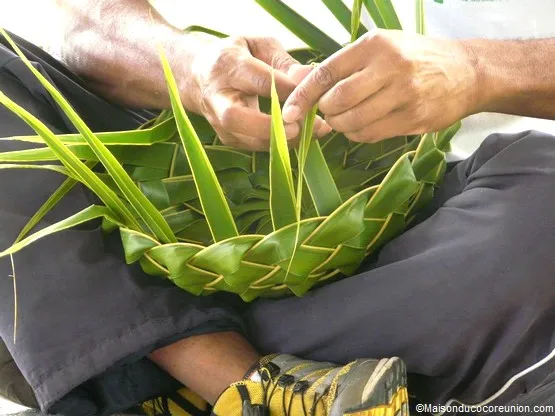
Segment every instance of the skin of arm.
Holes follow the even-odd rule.
[[[525,40],[460,40],[438,39],[397,31],[376,30],[364,36],[328,59],[307,75],[286,101],[283,113],[285,121],[291,123],[299,119],[317,102],[329,125],[352,140],[362,142],[374,142],[399,135],[416,134],[440,130],[469,115],[485,111],[551,119],[555,119],[555,64],[551,58],[555,57],[555,39]]]
[[[205,116],[225,144],[253,150],[267,150],[270,136],[270,117],[259,111],[258,96],[269,96],[272,70],[274,69],[278,93],[283,100],[291,93],[296,85],[292,77],[301,67],[275,39],[242,37],[219,39],[197,34],[186,34],[166,22],[150,5],[147,0],[56,0],[63,31],[62,58],[69,67],[84,79],[91,89],[110,100],[128,107],[159,109],[168,108],[170,104],[159,55],[159,46],[164,49],[180,89],[182,102],[187,109]],[[286,124],[286,133],[289,138],[297,137],[300,129],[299,122]],[[326,134],[331,129],[320,120],[316,129],[320,136]]]

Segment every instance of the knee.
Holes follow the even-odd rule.
[[[491,174],[537,174],[555,176],[555,136],[533,130],[514,134],[493,134],[487,137],[481,145],[469,159],[466,172],[468,176],[477,171],[486,169]]]

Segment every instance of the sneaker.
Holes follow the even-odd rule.
[[[408,393],[406,387],[406,372],[404,364],[399,358],[392,358],[379,360],[369,359],[359,359],[341,367],[330,363],[304,360],[288,355],[279,354],[265,357],[260,361],[258,370],[245,380],[233,384],[224,391],[214,406],[213,413],[218,416],[271,416],[276,415],[291,416],[391,416],[408,415]]]

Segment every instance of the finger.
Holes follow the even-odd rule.
[[[320,116],[316,115],[314,122],[314,126],[313,130],[315,137],[322,137],[326,135],[331,132],[331,128]],[[258,97],[254,96],[244,96],[243,100],[245,103],[246,107],[259,111],[260,111],[260,106]],[[288,126],[289,131],[294,131],[294,128]],[[292,123],[298,125],[301,123]],[[290,139],[292,137],[287,137]]]
[[[320,116],[316,116],[314,127],[313,132],[314,130],[314,135],[319,138],[323,137],[330,133],[332,131],[332,127],[327,124]]]
[[[269,138],[268,140],[261,140],[258,138],[246,135],[240,134],[234,134],[233,137],[235,141],[232,143],[227,143],[227,145],[240,149],[257,152],[260,151],[268,151],[270,144]]]
[[[269,97],[271,92],[272,78],[272,72],[274,73],[276,89],[281,100],[285,100],[292,92],[296,85],[286,74],[278,71],[274,71],[272,67],[262,61],[250,56],[245,56],[230,74],[229,83],[230,87],[234,88],[248,95],[256,95]]]
[[[353,108],[385,87],[388,79],[387,75],[380,71],[373,71],[365,69],[344,79],[339,82],[322,96],[318,102],[319,108],[326,116],[334,116],[345,112]]]
[[[289,123],[297,121],[307,113],[311,107],[315,105],[324,93],[330,89],[341,80],[349,76],[360,69],[360,56],[357,57],[358,51],[353,44],[343,49],[324,61],[313,70],[308,75],[295,89],[286,101],[283,113],[284,119]]]
[[[222,127],[218,127],[216,131],[221,140],[225,145],[242,149],[253,151],[266,151],[269,149],[270,141],[270,136],[252,136],[244,133],[228,131]],[[285,126],[287,139],[288,139],[288,147],[293,148],[298,145],[300,133],[300,129],[296,123],[294,124]],[[316,120],[314,132],[317,137],[322,137],[331,132],[331,128],[322,119]],[[236,130],[244,131],[241,127]],[[266,131],[259,131],[265,135]],[[229,127],[233,128],[233,126],[225,125]]]
[[[386,139],[398,136],[423,133],[418,125],[412,121],[414,119],[407,111],[401,110],[396,110],[366,126],[362,129],[357,131],[346,133],[345,135],[348,139],[359,142],[377,142]]]
[[[326,122],[335,130],[341,132],[349,132],[358,131],[387,115],[406,104],[405,100],[396,88],[390,87],[386,87],[367,98],[359,104],[352,108],[342,113],[332,116],[326,116]]]
[[[226,130],[236,134],[242,134],[257,138],[261,140],[269,140],[271,132],[271,116],[243,106],[236,105],[227,110],[222,121],[222,125]],[[300,128],[297,122],[284,125],[287,138],[294,138],[298,136],[300,132]]]
[[[270,140],[266,140],[262,141],[255,137],[238,134],[237,133],[234,137],[236,141],[232,144],[229,145],[237,148],[252,151],[262,151],[267,152],[270,147]],[[295,148],[298,146],[299,140],[298,138],[287,139],[288,148]]]
[[[238,91],[217,94],[211,97],[209,102],[213,115],[214,123],[220,126],[227,132],[242,134],[255,137],[266,140],[270,138],[271,124],[271,119],[270,115],[265,114],[254,108],[248,107],[254,103],[248,100],[249,97],[244,97]],[[285,129],[287,137],[296,137],[299,133],[300,129],[298,123],[285,124]]]
[[[297,85],[301,83],[303,79],[305,79],[309,74],[315,67],[312,65],[293,65],[289,68],[288,75],[293,82]]]
[[[298,61],[293,58],[283,47],[279,41],[273,38],[267,37],[262,37],[260,38],[247,38],[247,43],[250,51],[253,56],[258,59],[277,70],[283,72],[284,74],[288,74],[290,69],[293,65],[300,65]]]
[[[239,133],[264,139],[270,138],[270,125],[271,119],[269,115],[263,113],[258,110],[256,100],[251,100],[252,96],[245,96],[238,91],[232,90],[233,91],[220,92],[210,96],[207,102],[207,108],[206,115],[213,126],[221,128],[227,132],[232,133]],[[299,133],[299,128],[298,124],[285,125],[286,134],[293,136]]]

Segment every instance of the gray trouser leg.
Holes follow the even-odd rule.
[[[453,396],[470,401],[479,401],[497,390],[513,375],[544,357],[553,346],[555,309],[555,138],[538,132],[527,132],[515,135],[491,135],[473,156],[458,165],[448,176],[436,196],[432,215],[386,246],[372,269],[313,291],[303,298],[258,301],[245,315],[251,340],[264,352],[286,352],[318,360],[348,361],[358,357],[400,356],[406,361],[409,371],[416,375],[409,386],[425,400],[443,400]],[[507,399],[537,384],[555,363],[531,374],[508,392]]]
[[[528,392],[517,397],[507,404],[507,412],[512,415],[527,416],[531,416],[540,414],[545,415],[555,415],[555,373],[553,373],[540,384]]]
[[[38,406],[32,390],[24,378],[22,374],[16,365],[7,348],[2,340],[0,340],[0,396],[9,400],[17,403],[35,407]]]
[[[198,334],[241,330],[241,321],[233,310],[213,297],[196,297],[180,289],[167,280],[146,275],[137,265],[126,266],[121,251],[121,242],[117,232],[106,236],[94,222],[40,240],[14,256],[17,287],[17,321],[14,312],[14,294],[10,258],[0,258],[0,337],[31,387],[41,408],[49,412],[75,416],[109,414],[121,411],[154,396],[175,391],[179,384],[146,357],[151,351],[186,337]],[[0,177],[0,251],[12,245],[22,228],[64,179],[61,175],[25,170],[3,170]],[[49,76],[81,115],[95,131],[131,129],[139,125],[139,115],[112,105],[95,96],[76,83],[72,74],[38,48],[22,42],[21,46],[44,73]],[[0,90],[44,122],[57,133],[72,131],[49,96],[0,37]],[[94,203],[84,188],[76,187],[38,226],[43,227],[65,218]],[[30,128],[4,107],[0,105],[0,137],[31,134]],[[30,390],[21,378],[5,380],[0,375],[0,395],[9,388],[12,393]],[[0,152],[25,149],[29,144],[1,140]],[[12,337],[17,323],[17,338]]]

